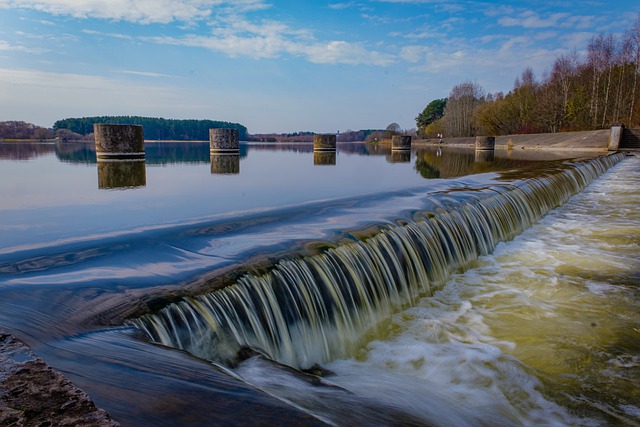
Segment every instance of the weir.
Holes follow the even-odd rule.
[[[208,294],[190,297],[169,305],[158,312],[132,320],[131,324],[145,333],[150,340],[187,351],[199,357],[233,366],[240,348],[250,347],[281,363],[303,369],[353,354],[363,336],[377,328],[397,310],[409,306],[443,286],[452,273],[470,267],[479,256],[491,253],[499,242],[509,240],[533,224],[549,211],[561,205],[624,157],[621,153],[590,160],[568,163],[565,167],[481,190],[461,189],[430,195],[429,208],[413,214],[412,219],[381,227],[377,234],[331,248],[317,255],[280,261],[266,274],[260,276],[246,275],[231,286]]]

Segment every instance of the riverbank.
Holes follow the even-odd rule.
[[[120,426],[104,410],[97,408],[88,395],[75,386],[62,375],[48,366],[23,343],[8,333],[0,330],[0,425],[5,426],[87,426],[113,427]]]

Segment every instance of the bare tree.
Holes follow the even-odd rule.
[[[484,90],[477,82],[466,81],[453,87],[450,93],[445,110],[445,132],[448,137],[472,136],[476,133],[477,127],[474,118],[474,114],[477,107],[484,102]]]
[[[562,102],[560,120],[556,125],[558,129],[562,127],[564,120],[567,115],[567,108],[569,96],[571,89],[571,84],[573,79],[577,73],[577,52],[574,50],[570,55],[561,55],[554,63],[549,80],[550,84],[557,87],[561,94]]]
[[[630,43],[630,49],[634,63],[633,81],[631,93],[631,100],[629,112],[629,120],[628,124],[631,126],[634,115],[635,102],[637,97],[636,96],[638,76],[640,73],[640,14],[638,14],[636,21],[629,32],[628,38]]]

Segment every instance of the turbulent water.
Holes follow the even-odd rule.
[[[493,254],[480,257],[475,268],[454,276],[444,288],[410,308],[395,314],[380,333],[361,346],[354,357],[334,361],[324,366],[335,374],[325,380],[349,390],[362,399],[404,414],[408,423],[448,426],[473,425],[566,425],[599,426],[640,424],[640,260],[640,213],[637,208],[640,198],[640,158],[629,158],[614,168],[605,176],[510,242],[499,244]],[[319,414],[338,424],[361,417],[380,417],[373,411],[359,408],[353,395],[323,392],[334,397],[328,405],[326,396],[301,382],[271,371],[257,360],[251,360],[237,368],[238,373],[254,384]]]
[[[197,355],[226,363],[241,344],[256,347],[278,362],[303,368],[319,362],[332,373],[319,384],[263,357],[253,357],[236,365],[232,374],[333,424],[477,425],[640,425],[640,286],[640,222],[639,205],[640,158],[627,158],[569,202],[535,223],[548,210],[559,205],[609,167],[592,162],[547,178],[525,180],[527,185],[505,186],[492,194],[466,194],[452,211],[452,201],[440,200],[435,209],[412,222],[388,228],[372,238],[330,250],[319,256],[283,262],[266,276],[244,278],[236,286],[174,305],[137,323],[152,339],[191,351]],[[533,223],[530,228],[510,242],[503,242]]]
[[[291,366],[303,368],[348,355],[364,333],[374,329],[395,310],[415,303],[420,296],[430,295],[441,286],[452,272],[466,268],[481,255],[491,253],[498,242],[507,240],[531,225],[551,208],[560,205],[620,159],[618,155],[580,163],[573,167],[481,191],[465,189],[432,196],[430,211],[415,212],[413,220],[399,225],[386,227],[372,237],[339,246],[316,256],[280,262],[270,273],[260,277],[246,276],[235,285],[217,292],[185,300],[134,322],[154,340],[169,346],[181,348],[203,358],[230,363],[242,345],[259,349],[273,359]]]

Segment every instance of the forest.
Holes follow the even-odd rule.
[[[316,133],[307,131],[299,131],[301,132],[287,133],[254,134],[249,136],[248,141],[275,142],[312,142]],[[336,136],[337,142],[356,142],[372,140],[376,138],[380,138],[385,131],[376,129],[365,129],[361,130],[348,130],[343,132],[339,132]]]
[[[4,121],[0,123],[0,139],[18,139],[43,140],[52,139],[54,135],[53,130],[22,121]]]
[[[209,140],[209,128],[234,128],[239,130],[239,140],[245,140],[247,136],[247,128],[240,124],[221,121],[188,119],[169,119],[134,116],[101,116],[97,117],[69,118],[56,121],[53,127],[54,132],[64,140],[82,139],[77,136],[82,136],[86,139],[93,139],[93,124],[98,123],[142,125],[145,139],[150,140]]]
[[[538,133],[603,129],[615,123],[631,127],[640,127],[640,13],[633,26],[625,30],[622,35],[602,34],[592,37],[581,55],[576,51],[559,56],[539,81],[528,66],[515,81],[512,90],[507,93],[486,93],[477,82],[466,81],[454,86],[446,99],[432,100],[416,118],[419,136],[433,138],[440,134],[449,137]]]

